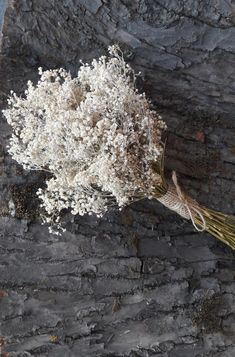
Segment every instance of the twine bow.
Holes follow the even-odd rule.
[[[178,183],[178,182],[175,170],[172,173],[172,180],[175,186],[177,194],[181,204],[185,207],[191,220],[194,227],[197,231],[201,232],[206,230],[206,223],[202,213],[200,211],[193,202],[192,199],[190,202],[189,200],[183,193]],[[202,226],[201,228],[197,226],[196,222],[195,224],[195,219],[194,217],[196,213],[200,218],[202,222]]]

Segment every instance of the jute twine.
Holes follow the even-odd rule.
[[[192,223],[196,230],[201,232],[206,230],[206,223],[202,213],[201,214],[200,208],[197,202],[184,194],[181,189],[178,182],[175,170],[172,174],[172,179],[174,186],[170,185],[166,194],[157,199],[165,206],[170,209],[174,211],[184,218],[192,221]],[[195,217],[196,215],[200,217],[201,223],[201,228],[195,222]]]

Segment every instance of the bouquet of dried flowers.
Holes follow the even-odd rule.
[[[96,214],[101,217],[110,207],[117,205],[120,209],[134,201],[146,198],[154,198],[186,219],[190,219],[197,230],[209,232],[235,249],[235,226],[230,216],[205,208],[184,194],[179,187],[175,173],[173,173],[173,185],[167,185],[164,175],[164,146],[161,140],[162,132],[167,127],[155,110],[150,109],[150,103],[144,94],[138,92],[135,85],[136,75],[125,61],[121,52],[117,46],[110,46],[108,58],[103,56],[89,64],[82,64],[76,78],[72,78],[68,72],[62,69],[43,71],[39,69],[40,79],[35,86],[29,81],[24,99],[12,92],[8,101],[9,107],[3,112],[13,131],[8,151],[18,163],[22,164],[25,169],[49,171],[53,176],[47,181],[47,187],[38,191],[45,213],[44,222],[49,223],[51,232],[56,227],[60,230],[64,230],[60,222],[60,214],[63,209],[70,209],[73,215]]]

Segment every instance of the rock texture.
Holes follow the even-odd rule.
[[[142,357],[150,356],[167,357],[230,357],[235,355],[235,314],[234,253],[208,235],[196,233],[190,224],[155,202],[146,201],[135,204],[121,212],[111,212],[100,221],[93,217],[76,217],[72,223],[67,222],[67,233],[60,237],[49,235],[46,228],[39,224],[35,192],[45,179],[39,173],[26,173],[7,155],[6,148],[11,131],[2,117],[0,124],[0,257],[0,346],[3,356],[26,356],[85,357],[89,356]],[[234,214],[235,174],[234,114],[235,110],[235,4],[233,0],[222,1],[104,0],[19,0],[8,2],[3,29],[0,76],[0,106],[4,108],[10,88],[22,93],[27,79],[36,80],[38,65],[48,68],[62,66],[76,73],[80,59],[87,61],[104,53],[110,43],[119,43],[126,58],[135,69],[143,73],[137,86],[146,91],[168,124],[166,168],[169,173],[173,169],[177,169],[183,189],[208,206]]]

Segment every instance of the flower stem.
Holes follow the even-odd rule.
[[[199,206],[199,209],[203,216],[206,223],[206,227],[205,230],[214,236],[221,241],[229,246],[235,251],[235,217],[218,212],[207,208],[203,206]],[[197,214],[194,218],[196,224],[200,227],[202,226],[202,222],[199,216]]]

